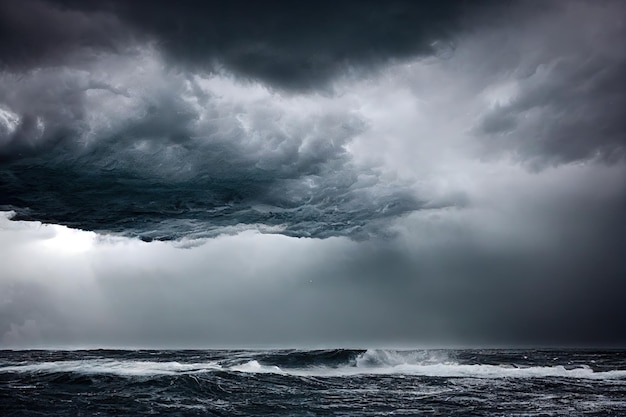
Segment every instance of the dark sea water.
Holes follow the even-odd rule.
[[[93,350],[89,351],[0,351],[0,416],[133,416],[156,415],[185,416],[626,416],[626,351],[454,350],[310,350],[237,351],[233,350],[190,351],[138,351]]]

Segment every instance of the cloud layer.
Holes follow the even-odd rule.
[[[148,239],[211,236],[238,225],[299,236],[325,237],[339,235],[363,238],[382,233],[384,220],[416,210],[463,205],[462,191],[456,190],[445,196],[414,186],[437,171],[415,165],[441,159],[440,150],[475,146],[475,158],[512,157],[534,169],[581,160],[623,160],[624,129],[620,110],[624,103],[621,7],[620,3],[556,3],[530,11],[528,5],[469,9],[461,3],[421,4],[398,2],[387,5],[322,4],[309,15],[294,13],[288,8],[235,8],[218,2],[199,11],[194,3],[102,3],[46,2],[29,0],[19,7],[3,1],[5,27],[11,35],[3,41],[5,68],[0,79],[0,142],[2,207],[18,211],[18,218],[58,223],[90,230],[124,233]],[[327,63],[302,66],[305,59],[319,59]],[[200,24],[199,16],[209,16],[215,24]],[[331,30],[321,32],[317,25],[323,21]],[[304,82],[315,83],[301,88],[287,86]]]
[[[194,65],[215,71],[222,67],[231,72],[290,90],[314,90],[328,83],[336,76],[346,70],[360,71],[395,60],[436,51],[436,43],[449,39],[461,25],[471,9],[467,3],[456,1],[428,1],[418,3],[394,0],[383,5],[375,1],[319,1],[314,4],[298,4],[288,1],[273,1],[263,4],[247,1],[217,1],[206,2],[194,0],[172,1],[120,1],[28,0],[19,7],[8,1],[3,2],[3,21],[9,34],[0,45],[6,63],[12,66],[28,66],[69,62],[67,57],[81,48],[118,51],[130,40],[152,41],[158,44],[172,63]],[[472,3],[473,9],[490,3],[482,1]]]
[[[623,293],[626,196],[625,55],[624,5],[617,1],[581,2],[324,2],[296,12],[289,3],[108,2],[27,0],[19,3],[0,0],[0,61],[0,210],[15,212],[1,219],[0,339],[3,346],[158,346],[181,347],[277,345],[449,344],[623,344],[624,312],[618,296]]]

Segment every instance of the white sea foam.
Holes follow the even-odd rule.
[[[232,370],[243,372],[266,373],[274,373],[286,375],[318,377],[340,377],[360,375],[376,375],[399,374],[434,377],[460,377],[489,379],[494,378],[534,378],[557,377],[584,379],[621,379],[626,378],[626,370],[616,370],[601,372],[596,372],[587,367],[568,369],[562,366],[546,367],[532,367],[520,368],[492,365],[472,365],[450,364],[426,365],[404,364],[390,367],[341,367],[337,368],[319,367],[292,369],[281,369],[274,366],[242,366]]]
[[[231,367],[230,370],[242,372],[263,373],[270,373],[287,374],[292,373],[283,370],[277,366],[269,365],[261,365],[257,360],[253,360],[243,364]]]
[[[69,372],[85,374],[109,374],[131,376],[166,375],[212,371],[222,369],[219,365],[213,362],[199,363],[189,363],[144,361],[101,359],[96,359],[92,360],[66,361],[17,364],[6,366],[0,366],[0,372],[44,372],[48,373],[59,372]]]
[[[401,365],[412,364],[426,365],[431,364],[448,364],[452,363],[446,351],[424,350],[396,350],[370,349],[356,357],[355,365],[360,368],[385,367],[392,367]]]
[[[626,379],[626,370],[616,370],[597,372],[587,366],[570,369],[560,366],[546,366],[518,367],[502,365],[472,364],[459,364],[449,359],[445,352],[369,350],[357,357],[354,364],[339,367],[317,366],[302,368],[280,368],[276,366],[263,365],[255,360],[229,369],[241,372],[262,373],[273,373],[285,375],[319,377],[339,377],[361,375],[384,375],[388,374],[436,377],[459,377],[493,379],[491,378],[534,378],[557,377],[583,379]]]

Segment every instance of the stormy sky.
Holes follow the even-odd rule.
[[[626,5],[619,0],[577,1],[244,1],[0,0],[0,348],[154,347],[507,346],[626,346],[626,302]]]

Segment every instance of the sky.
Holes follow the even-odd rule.
[[[626,47],[626,5],[619,0],[481,1],[244,1],[0,0],[0,348],[108,348],[574,346],[626,346]]]

